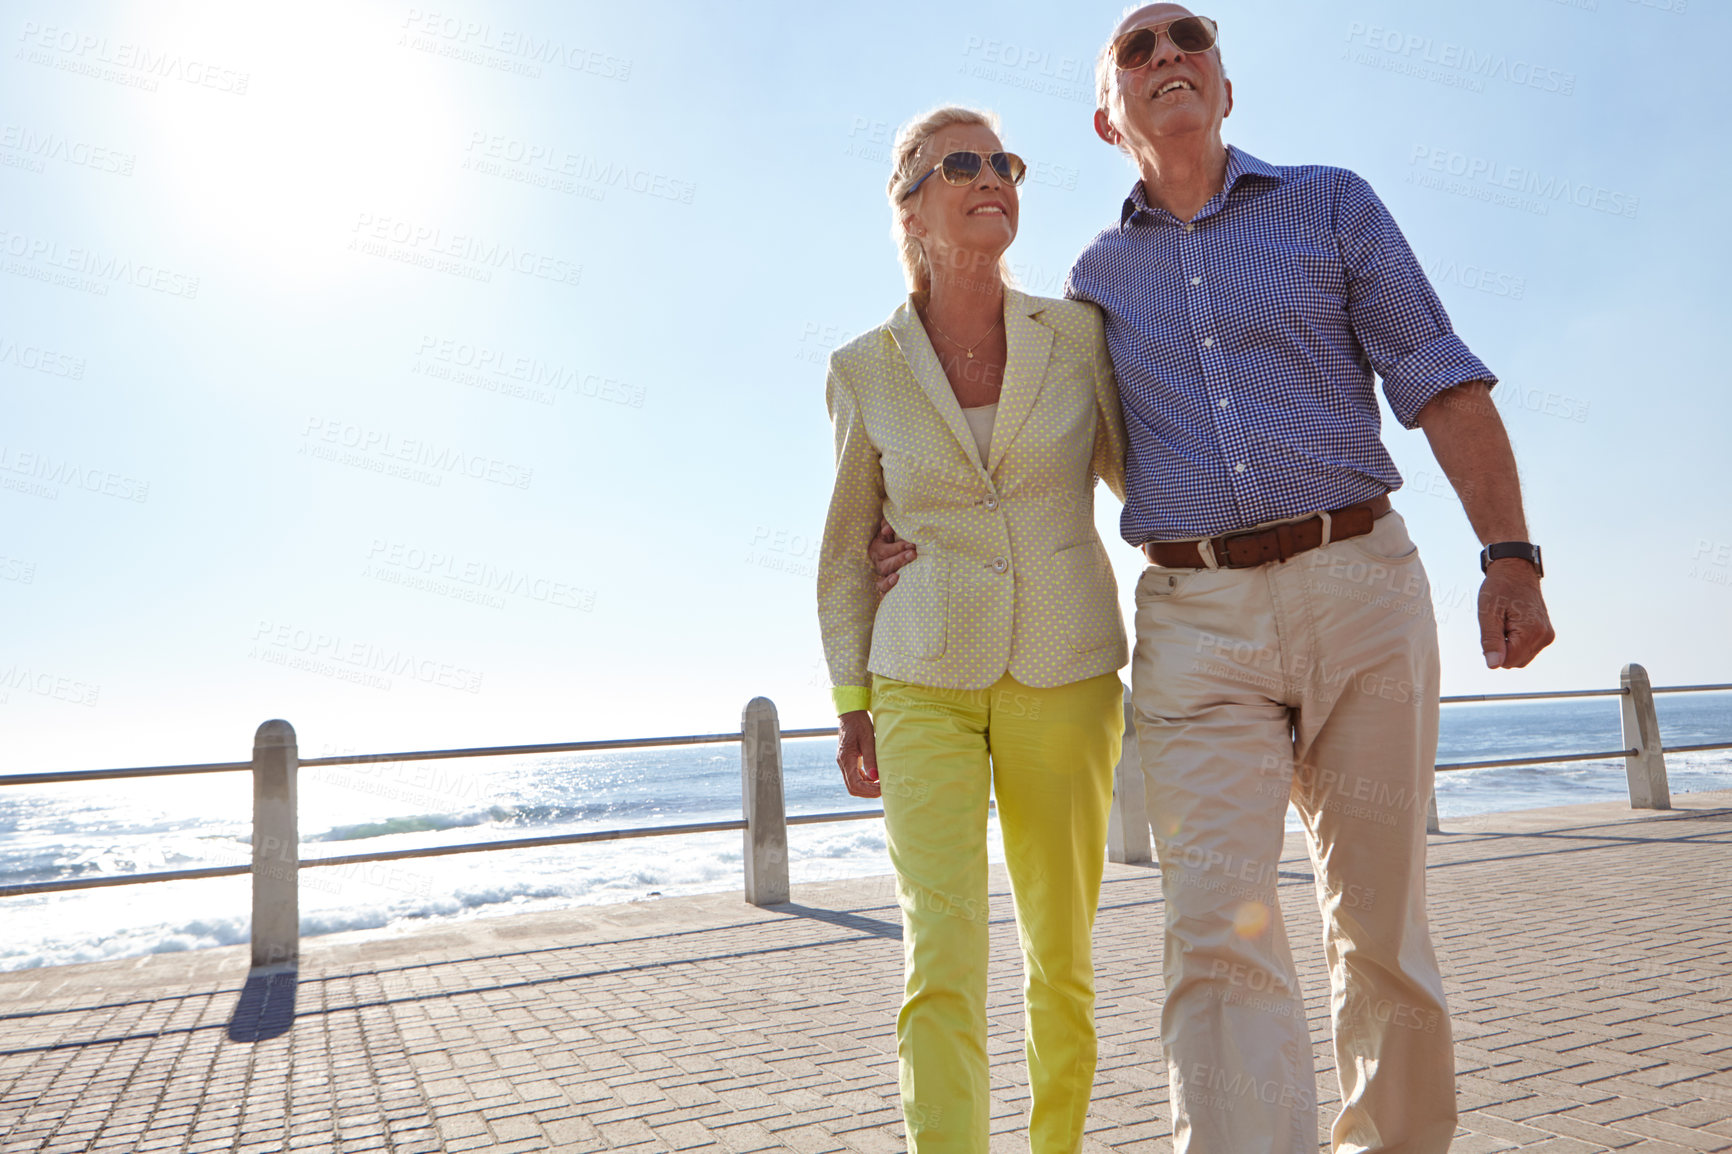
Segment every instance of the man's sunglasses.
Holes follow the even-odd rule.
[[[955,151],[944,156],[941,161],[921,177],[903,195],[901,200],[912,196],[933,173],[941,173],[946,182],[955,186],[968,186],[978,179],[983,170],[983,160],[990,165],[1000,179],[1012,185],[1020,185],[1026,174],[1026,163],[1016,154],[1001,151],[989,153],[966,151]]]
[[[1146,65],[1153,59],[1162,31],[1180,53],[1193,54],[1206,52],[1216,44],[1218,25],[1207,17],[1190,16],[1162,25],[1142,27],[1126,33],[1113,42],[1112,53],[1116,68],[1131,72]]]

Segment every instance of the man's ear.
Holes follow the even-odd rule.
[[[1233,106],[1233,86],[1231,80],[1224,81],[1227,100],[1223,118],[1230,116]]]
[[[1093,123],[1097,136],[1105,142],[1116,147],[1120,144],[1120,137],[1117,131],[1112,125],[1106,109],[1097,109],[1094,114]]]

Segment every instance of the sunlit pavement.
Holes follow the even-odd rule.
[[[720,1150],[901,1151],[892,1029],[902,980],[899,919],[887,878],[796,887],[794,904],[758,911],[732,893],[487,919],[396,934],[344,934],[305,940],[299,973],[249,976],[242,947],[0,974],[0,1151]],[[1462,1119],[1454,1151],[1732,1150],[1732,793],[1683,795],[1666,815],[1601,804],[1452,820],[1431,842],[1430,899],[1455,1027]],[[1162,907],[1158,874],[1149,867],[1109,866],[1097,936],[1101,1060],[1085,1150],[1169,1150],[1170,1120],[1158,1039]],[[995,1149],[1025,1151],[1019,961],[1003,871],[994,872],[991,998]],[[1337,1097],[1327,1034],[1327,984],[1308,860],[1290,840],[1280,887],[1314,1038],[1324,1127]]]

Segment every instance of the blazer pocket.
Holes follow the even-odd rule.
[[[1063,594],[1062,610],[1065,614],[1065,631],[1075,652],[1088,652],[1124,642],[1125,634],[1119,606],[1116,578],[1104,548],[1098,540],[1088,540],[1055,552],[1053,560]]]
[[[897,585],[886,594],[880,604],[874,623],[875,636],[896,652],[926,660],[936,659],[943,655],[946,646],[950,600],[949,560],[947,556],[923,554],[901,570]]]

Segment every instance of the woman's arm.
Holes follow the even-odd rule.
[[[827,401],[835,436],[836,473],[818,563],[818,604],[821,633],[832,682],[832,695],[839,718],[837,761],[850,795],[866,798],[880,797],[874,729],[870,714],[870,676],[867,665],[878,597],[875,585],[876,574],[862,553],[863,542],[877,527],[882,517],[885,489],[879,455],[866,434],[857,399],[850,383],[832,362],[827,382]]]
[[[1093,362],[1097,404],[1099,415],[1092,464],[1093,470],[1122,503],[1125,498],[1125,460],[1127,439],[1115,373],[1105,341],[1103,327],[1097,322],[1093,334]]]
[[[870,707],[870,681],[867,664],[878,600],[874,572],[864,557],[865,542],[876,532],[883,512],[885,489],[878,451],[867,435],[852,384],[833,362],[827,381],[827,403],[834,428],[836,472],[818,560],[817,587],[819,622],[838,715]]]

